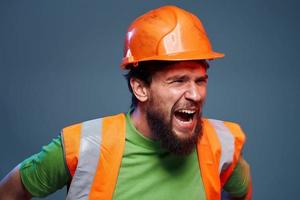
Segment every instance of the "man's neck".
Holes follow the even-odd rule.
[[[148,125],[147,121],[146,114],[140,106],[137,106],[131,114],[131,119],[133,124],[138,131],[146,137],[152,139],[156,139],[154,135],[152,133]]]

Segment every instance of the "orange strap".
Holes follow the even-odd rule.
[[[96,172],[89,197],[90,200],[111,200],[117,180],[119,170],[121,163],[123,153],[125,146],[125,129],[126,125],[125,118],[124,114],[120,114],[114,116],[103,118],[102,131],[102,136],[101,153]]]
[[[220,143],[214,129],[207,119],[203,119],[203,134],[197,146],[198,154],[198,159],[200,166],[202,179],[204,184],[206,195],[207,200],[216,200],[221,198],[221,189],[220,180],[218,172],[218,168],[221,154],[220,148],[221,150]]]
[[[70,173],[72,177],[74,176],[75,172],[78,162],[80,146],[80,140],[81,130],[82,124],[76,124],[71,126],[70,126],[63,129],[61,135],[62,133],[62,142],[64,149],[66,163]]]
[[[245,136],[240,128],[237,124],[229,122],[224,122],[224,124],[230,131],[234,138],[234,151],[233,160],[229,167],[223,172],[222,172],[220,176],[218,171],[220,162],[221,154],[221,145],[214,128],[207,119],[203,119],[203,133],[202,137],[197,146],[198,154],[198,160],[200,164],[201,173],[206,193],[207,200],[214,200],[221,199],[221,189],[224,185],[231,174],[238,161],[243,145],[245,141]]]

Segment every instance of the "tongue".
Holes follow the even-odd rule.
[[[180,112],[175,112],[175,117],[181,121],[185,121],[186,122],[190,120],[191,119],[191,115],[189,114],[184,113]]]

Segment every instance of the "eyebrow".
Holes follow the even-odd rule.
[[[199,81],[206,80],[208,79],[208,75],[206,73],[205,75],[200,77],[195,80]]]

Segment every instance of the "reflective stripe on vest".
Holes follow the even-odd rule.
[[[64,129],[62,135],[66,161],[71,174],[73,177],[68,194],[67,199],[94,200],[98,199],[105,200],[111,200],[114,192],[114,188],[116,184],[123,153],[125,146],[125,133],[126,123],[124,114],[121,114],[90,121],[68,127]],[[221,198],[221,189],[224,184],[232,172],[236,164],[245,139],[244,135],[238,125],[233,123],[214,120],[203,119],[203,134],[197,146],[198,158],[201,174],[205,189],[207,200],[216,200]]]
[[[221,156],[219,166],[219,170],[218,168],[219,174],[229,167],[230,164],[232,163],[234,154],[234,147],[235,149],[234,142],[234,138],[232,134],[230,132],[228,128],[224,125],[223,121],[211,119],[209,119],[209,121],[213,126],[217,134],[221,144]]]
[[[101,133],[102,125],[102,119],[98,119],[94,120],[88,121],[82,124],[81,133],[80,143],[79,158],[76,170],[67,196],[67,200],[72,200],[76,199],[81,200],[87,199],[94,177],[96,173],[97,166],[100,153],[100,148],[102,137]]]
[[[235,138],[234,143],[234,152],[233,159],[231,164],[226,170],[222,171],[220,176],[221,182],[221,187],[225,186],[224,185],[227,181],[234,169],[237,163],[239,158],[242,151],[243,145],[246,139],[244,134],[241,128],[238,124],[230,122],[223,122],[225,126],[229,129],[230,132],[233,136]]]

